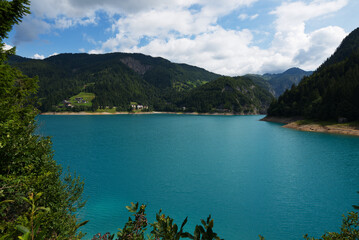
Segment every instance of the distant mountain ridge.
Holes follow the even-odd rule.
[[[359,27],[344,39],[333,55],[322,64],[311,76],[303,78],[299,85],[286,92],[279,97],[277,101],[273,102],[268,109],[268,116],[283,116],[287,117],[296,116],[302,116],[306,118],[326,120],[351,121],[359,120]]]
[[[244,75],[250,78],[258,84],[262,86],[272,93],[275,97],[278,97],[287,90],[291,88],[293,84],[298,85],[301,80],[306,76],[309,76],[314,72],[310,71],[305,71],[299,68],[291,68],[282,73],[274,74],[265,73],[267,74],[261,75],[250,74]]]
[[[149,110],[168,111],[184,111],[182,110],[203,112],[212,111],[229,111],[244,114],[265,112],[272,98],[271,94],[265,90],[262,86],[258,86],[249,79],[231,78],[221,79],[220,75],[212,73],[201,68],[184,64],[176,64],[162,58],[133,53],[110,53],[97,55],[81,54],[61,54],[41,60],[30,59],[14,56],[8,60],[11,65],[17,67],[27,75],[31,77],[38,76],[40,86],[38,96],[41,101],[40,109],[44,112],[51,111],[58,111],[61,102],[82,92],[93,93],[95,97],[92,101],[92,109],[76,107],[68,110],[93,110],[115,106],[118,111],[130,111],[130,103],[135,102],[141,105],[149,106]],[[223,84],[233,87],[235,82],[234,92],[220,91],[214,95],[211,89],[215,86]],[[192,97],[197,94],[201,95],[200,100]],[[199,105],[196,100],[201,101]],[[215,95],[217,99],[212,99]]]

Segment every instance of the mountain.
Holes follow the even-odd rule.
[[[268,116],[301,116],[312,119],[331,120],[345,119],[350,121],[359,120],[359,28],[348,35],[343,41],[332,56],[328,59],[309,77],[305,77],[298,85],[293,87],[280,96],[277,101],[273,102],[268,110]]]
[[[62,54],[50,57],[43,60],[37,60],[14,56],[10,58],[9,63],[13,66],[18,67],[22,72],[31,77],[39,76],[39,87],[38,96],[41,102],[40,110],[44,112],[51,111],[70,110],[74,111],[89,110],[95,111],[99,108],[111,108],[115,106],[117,111],[126,111],[131,109],[130,103],[147,106],[150,110],[165,111],[188,111],[211,112],[231,112],[247,114],[252,113],[264,113],[272,100],[272,96],[260,82],[256,83],[247,77],[228,78],[207,71],[203,69],[185,64],[176,64],[162,58],[156,58],[140,54],[118,53],[96,55],[82,54]],[[87,103],[74,105],[74,100],[80,96],[88,96],[90,99],[81,99]],[[70,104],[74,108],[68,108]]]
[[[276,97],[278,97],[288,89],[294,84],[297,85],[301,81],[303,77],[311,75],[314,72],[310,71],[305,71],[299,68],[291,68],[282,73],[277,74],[273,74],[255,75],[252,74],[244,75],[252,79],[255,83],[260,85],[262,86],[269,91]]]
[[[352,53],[358,50],[359,36],[359,28],[357,28],[347,36],[336,50],[334,54],[323,63],[318,69],[319,70],[320,70],[326,67],[343,61],[349,57]]]
[[[221,77],[221,78],[191,90],[177,105],[184,107],[190,111],[203,112],[232,112],[242,114],[261,114],[265,113],[273,98],[272,94],[256,84],[250,79],[246,77],[237,77],[233,78],[229,77]]]
[[[17,68],[30,77],[39,76],[39,87],[38,96],[41,101],[40,109],[43,111],[53,111],[60,102],[82,91],[95,93],[96,97],[93,101],[93,110],[100,106],[116,106],[120,110],[127,110],[130,102],[137,102],[143,104],[155,106],[166,109],[167,104],[183,92],[211,81],[221,76],[200,68],[184,64],[176,64],[162,58],[156,58],[140,54],[116,53],[91,55],[87,54],[62,54],[50,57],[43,60],[38,60],[23,58],[18,56],[14,56],[9,59],[9,63]]]

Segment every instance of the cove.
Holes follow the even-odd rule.
[[[85,189],[84,194],[88,201],[86,206],[80,214],[83,219],[91,221],[81,229],[89,234],[85,239],[90,239],[95,234],[109,232],[116,233],[118,228],[122,228],[129,216],[125,206],[133,202],[146,203],[149,221],[153,221],[156,212],[160,209],[166,214],[172,217],[179,226],[188,215],[187,231],[192,231],[194,226],[211,214],[214,220],[214,229],[220,237],[229,240],[257,240],[259,234],[270,240],[303,239],[303,235],[307,233],[311,236],[319,237],[326,231],[337,231],[341,223],[343,213],[353,210],[352,205],[359,203],[359,137],[303,132],[282,128],[280,124],[258,121],[262,116],[201,116],[160,114],[156,115],[73,116],[39,116],[39,134],[52,137],[56,161],[62,165],[65,171],[68,166],[85,180]]]

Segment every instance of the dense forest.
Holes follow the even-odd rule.
[[[233,78],[227,77],[221,77],[221,78],[196,88],[190,91],[178,104],[178,105],[186,107],[188,111],[205,112],[232,112],[244,114],[253,113],[257,114],[265,112],[273,98],[273,95],[261,87],[255,84],[251,79],[244,77],[237,77]]]
[[[19,69],[30,77],[39,76],[39,87],[38,96],[41,102],[39,107],[41,111],[54,111],[59,103],[82,91],[95,93],[95,97],[92,108],[86,110],[95,110],[99,107],[104,106],[115,106],[120,110],[128,110],[130,102],[135,102],[146,105],[150,105],[159,110],[169,108],[174,108],[172,102],[176,101],[176,96],[182,92],[189,90],[219,77],[220,76],[202,69],[184,64],[176,64],[162,58],[155,58],[141,54],[111,53],[100,55],[78,54],[62,54],[42,60],[37,60],[24,58],[17,56],[13,56],[8,60],[9,64]]]
[[[229,112],[246,114],[255,113],[265,113],[273,96],[298,83],[301,78],[311,73],[296,68],[290,69],[281,74],[247,75],[243,77],[225,78],[200,68],[184,64],[176,64],[162,58],[156,58],[141,54],[112,53],[99,55],[79,54],[61,54],[42,60],[37,60],[14,56],[8,60],[9,64],[19,69],[30,77],[38,76],[40,87],[37,94],[40,101],[39,109],[43,112],[54,111],[93,111],[106,108],[111,109],[115,107],[117,111],[131,111],[130,102],[148,106],[148,110],[167,111]],[[93,93],[95,97],[90,104],[78,104],[71,108],[62,108],[62,102],[76,95],[81,92]],[[228,86],[234,91],[227,90]]]
[[[302,116],[307,118],[323,120],[337,120],[341,119],[347,121],[359,120],[359,28],[345,38],[334,54],[309,77],[305,77],[298,86],[294,86],[283,94],[269,106],[268,113],[269,116]]]

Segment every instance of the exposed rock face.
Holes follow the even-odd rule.
[[[151,70],[151,66],[142,64],[137,60],[131,57],[125,57],[127,58],[122,58],[120,61],[126,65],[137,73],[144,75],[150,68]]]

